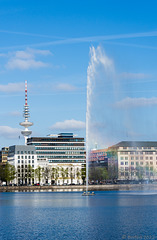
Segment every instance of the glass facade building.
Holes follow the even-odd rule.
[[[80,163],[85,164],[86,160],[86,158],[85,143],[84,138],[76,137],[71,133],[61,133],[57,135],[51,135],[47,137],[32,137],[27,139],[27,145],[34,145],[36,150],[38,160],[44,159],[48,159],[49,163]]]

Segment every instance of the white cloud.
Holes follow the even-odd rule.
[[[0,137],[2,137],[14,139],[18,138],[18,137],[20,134],[21,130],[17,128],[12,128],[8,126],[0,126]]]
[[[128,97],[120,101],[116,102],[115,106],[118,108],[126,108],[141,107],[148,106],[157,105],[157,99],[156,97],[148,98],[132,98]]]
[[[62,122],[57,122],[53,125],[50,127],[50,129],[55,130],[60,130],[58,131],[63,130],[80,130],[85,129],[85,122],[72,119],[70,120],[66,120]]]
[[[6,65],[6,68],[9,69],[18,69],[25,70],[29,69],[45,67],[49,66],[50,65],[41,61],[36,60],[36,55],[41,55],[46,56],[51,54],[52,53],[48,50],[43,50],[27,48],[25,51],[18,51],[11,53],[9,53],[9,59]]]
[[[6,66],[9,69],[17,69],[26,70],[35,68],[46,67],[49,65],[40,61],[37,61],[33,59],[19,59],[13,58],[9,60]]]
[[[0,57],[7,57],[7,54],[1,53],[0,52]]]
[[[6,85],[0,85],[0,92],[9,92],[7,93],[14,92],[23,92],[24,90],[24,83],[9,83]]]
[[[61,83],[57,85],[56,88],[57,90],[68,91],[75,91],[77,88],[74,86],[70,84],[62,83]]]
[[[134,73],[124,72],[119,75],[121,77],[119,78],[126,79],[144,79],[150,77],[150,75],[142,73]]]
[[[8,115],[13,116],[17,117],[15,116],[21,116],[21,112],[17,111],[13,111],[9,113],[8,114]]]

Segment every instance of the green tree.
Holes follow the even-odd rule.
[[[144,168],[140,166],[139,166],[137,167],[136,168],[136,175],[138,178],[138,180],[143,180],[144,176]]]
[[[35,174],[39,182],[39,184],[40,184],[42,176],[42,169],[39,165],[37,169],[35,169]]]
[[[30,183],[33,178],[34,180],[34,170],[30,164],[29,164],[27,168],[27,179],[29,183]]]
[[[69,173],[71,181],[71,185],[73,183],[74,175],[74,168],[71,166],[69,169]]]
[[[101,176],[102,174],[102,180],[108,180],[109,179],[109,175],[107,169],[104,167],[102,170]]]
[[[1,181],[5,181],[5,165],[0,165],[0,179]]]
[[[83,164],[81,170],[81,177],[83,181],[83,184],[85,184],[86,176],[86,164]]]
[[[81,172],[77,167],[76,174],[78,180],[79,180],[81,176]]]
[[[56,182],[56,184],[59,177],[59,169],[57,166],[56,168],[52,168],[50,171],[51,182],[52,184],[52,181]]]
[[[3,180],[6,182],[7,186],[9,182],[10,184],[10,181],[14,180],[16,176],[16,171],[14,166],[8,163],[4,166]]]
[[[65,180],[66,178],[67,180],[68,174],[68,169],[67,168],[65,169],[62,167],[60,170],[61,176],[63,180],[63,185]]]
[[[43,168],[42,171],[42,175],[44,178],[46,182],[47,184],[50,177],[51,173],[50,174],[51,171],[49,167],[45,167],[47,168]]]

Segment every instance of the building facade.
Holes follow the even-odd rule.
[[[91,149],[89,156],[89,167],[97,167],[106,168],[108,174],[108,178],[111,180],[116,180],[118,177],[118,162],[117,155],[115,151],[111,151],[110,149],[96,149],[92,150]]]
[[[3,147],[0,152],[0,164],[6,164],[7,163],[7,159],[9,150],[9,147]]]
[[[109,148],[117,153],[118,163],[118,179],[121,180],[156,180],[157,178],[157,142],[152,142],[138,141],[132,142],[134,141],[123,141]]]
[[[54,168],[54,173],[52,173],[51,179],[51,183],[55,183],[59,185],[62,184],[81,184],[82,182],[82,176],[81,178],[82,170],[85,168],[86,164],[86,158],[85,143],[84,138],[75,137],[72,133],[60,133],[60,134],[47,137],[34,137],[28,138],[27,143],[28,146],[35,146],[37,157],[37,159],[40,163],[44,158],[49,164],[49,168],[53,170]]]
[[[9,146],[8,161],[8,163],[14,166],[16,171],[16,177],[13,181],[14,184],[22,185],[26,184],[26,185],[35,183],[35,170],[37,167],[38,166],[37,161],[37,157],[36,150],[34,146],[19,145]]]

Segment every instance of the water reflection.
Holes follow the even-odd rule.
[[[0,235],[0,239],[69,239],[122,239],[122,235],[126,234],[138,234],[144,232],[148,235],[153,233],[154,235],[157,227],[156,221],[157,211],[157,193],[149,191],[145,193],[141,191],[133,192],[135,191],[111,192],[96,192],[96,196],[83,197],[80,192],[70,192],[62,193],[46,192],[0,193],[0,222],[1,228]]]

